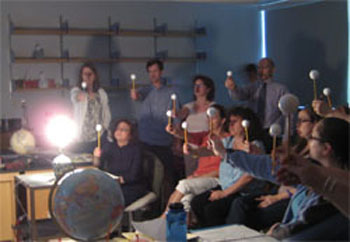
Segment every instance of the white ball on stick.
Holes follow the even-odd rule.
[[[319,79],[319,77],[320,75],[318,70],[311,70],[309,73],[309,75],[310,79],[315,80]]]
[[[279,124],[275,123],[276,124],[272,124],[269,129],[269,132],[270,136],[279,136],[281,134],[282,130],[281,126]]]
[[[207,109],[207,115],[210,117],[214,117],[216,115],[217,111],[214,107],[211,107]]]
[[[242,120],[242,121],[241,125],[245,128],[249,128],[250,124],[249,120]]]
[[[282,96],[279,101],[278,106],[281,112],[285,115],[293,113],[297,111],[299,105],[299,101],[298,97],[292,94],[286,94]]]
[[[329,88],[324,88],[323,90],[323,94],[326,96],[330,96],[331,92],[331,89]]]

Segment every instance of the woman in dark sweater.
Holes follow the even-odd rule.
[[[143,178],[141,153],[140,148],[135,136],[136,131],[134,125],[129,120],[123,119],[117,121],[112,132],[114,141],[111,143],[105,143],[101,149],[95,147],[94,156],[100,158],[99,164],[96,164],[99,168],[120,177],[119,180],[123,193],[125,201],[125,206],[127,206],[145,194],[147,189]]]

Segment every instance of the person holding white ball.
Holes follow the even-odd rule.
[[[267,141],[266,150],[270,152],[271,140],[268,134],[268,130],[271,125],[275,123],[278,123],[283,126],[283,116],[281,112],[278,108],[278,102],[281,97],[288,92],[287,87],[274,81],[273,77],[275,70],[275,65],[272,59],[268,58],[262,58],[258,64],[258,81],[249,84],[243,87],[238,86],[233,76],[227,76],[225,83],[225,87],[227,88],[232,99],[243,101],[249,101],[251,108],[255,111],[259,118],[265,131],[265,140]]]

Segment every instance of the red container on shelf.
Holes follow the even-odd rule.
[[[55,88],[56,86],[55,80],[53,79],[48,79],[48,88]]]
[[[39,87],[38,82],[38,80],[24,80],[23,85],[24,88],[37,88]]]

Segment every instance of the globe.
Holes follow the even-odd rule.
[[[35,139],[32,133],[27,130],[23,129],[17,130],[19,131],[14,132],[10,139],[10,146],[15,153],[22,154],[22,155],[30,153],[35,147]]]
[[[81,241],[95,241],[107,236],[110,233],[120,224],[122,218],[124,206],[124,199],[119,182],[114,179],[109,175],[99,169],[90,168],[71,171],[58,180],[57,185],[54,189],[50,198],[51,203],[50,207],[52,216],[64,232],[73,239]]]

